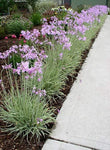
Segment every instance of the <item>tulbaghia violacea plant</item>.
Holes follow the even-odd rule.
[[[43,36],[46,35],[52,36],[52,37],[58,44],[62,45],[63,49],[67,49],[70,50],[71,44],[70,40],[67,35],[67,32],[65,31],[63,26],[61,25],[63,25],[63,21],[59,21],[57,17],[56,19],[55,15],[54,17],[51,17],[51,20],[49,25],[45,20],[45,22],[43,26],[42,25],[41,33]]]
[[[38,77],[37,81],[40,82],[42,78],[42,72],[43,74],[42,70],[43,60],[47,58],[48,57],[45,53],[44,50],[39,51],[41,52],[36,51],[36,50],[32,45],[31,47],[28,45],[22,45],[24,46],[18,45],[20,46],[15,45],[10,48],[10,49],[5,52],[0,54],[0,57],[3,59],[9,57],[15,53],[15,54],[19,53],[22,61],[19,63],[17,63],[17,67],[15,69],[12,64],[7,64],[2,66],[4,70],[5,69],[11,69],[12,72],[17,74],[20,75],[22,74],[20,73],[23,73],[26,79],[31,78],[35,77],[34,76]]]
[[[22,82],[27,82],[27,83],[32,80],[32,78],[36,77],[35,84],[40,84],[40,83],[42,79],[43,73],[42,66],[43,68],[43,64],[44,58],[45,60],[48,56],[45,54],[44,50],[39,51],[41,52],[36,51],[36,50],[33,46],[25,45],[21,46],[20,44],[19,46],[15,45],[16,46],[13,46],[7,51],[1,54],[1,57],[2,59],[7,57],[11,57],[11,54],[12,56],[14,52],[15,54],[19,53],[21,57],[21,61],[22,60],[19,64],[18,62],[16,68],[14,68],[12,64],[7,64],[2,66],[4,70],[5,69],[11,70],[11,71],[14,75],[15,73],[20,76],[22,75],[24,76],[23,80],[25,80]],[[29,89],[33,92],[31,93],[38,95],[40,98],[46,96],[46,92],[45,89],[40,89],[40,88],[38,89],[34,87],[34,89],[33,90],[31,86]],[[7,54],[6,56],[4,55]]]
[[[67,42],[67,35],[70,34],[74,35],[80,40],[86,41],[86,37],[84,36],[87,30],[88,30],[94,25],[95,21],[100,22],[99,16],[106,14],[107,14],[107,8],[106,6],[102,6],[98,5],[93,7],[86,10],[82,10],[82,12],[80,14],[76,12],[70,11],[68,11],[68,13],[64,20],[58,20],[55,16],[51,18],[51,20],[49,24],[46,22],[46,19],[44,19],[44,24],[41,31],[42,35],[53,35],[55,39],[58,42],[63,45],[63,48],[65,48],[64,43]],[[69,45],[71,45],[69,42],[70,42],[69,39],[68,41]],[[69,47],[65,47],[70,49],[71,46],[70,47],[68,46]],[[63,40],[61,40],[62,38],[63,35]]]

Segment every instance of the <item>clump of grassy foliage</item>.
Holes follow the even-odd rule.
[[[5,109],[1,106],[0,111],[0,119],[4,121],[6,124],[5,128],[2,128],[2,131],[13,133],[15,133],[15,139],[21,136],[24,138],[25,138],[26,136],[27,140],[31,140],[34,136],[39,141],[42,136],[44,136],[50,132],[49,128],[48,127],[49,124],[54,122],[53,110],[48,108],[45,102],[43,101],[41,101],[40,98],[28,90],[25,83],[23,83],[22,91],[18,88],[17,81],[16,84],[16,90],[14,89],[12,80],[12,78],[10,83],[11,85],[11,90],[9,94],[8,95],[6,91],[4,91],[4,100],[3,107],[4,105]],[[3,83],[2,86],[3,88]]]
[[[36,12],[34,12],[31,16],[31,20],[34,25],[35,26],[43,24],[42,23],[42,16],[40,12],[38,11]]]

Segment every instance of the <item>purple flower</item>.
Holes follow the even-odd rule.
[[[84,38],[81,40],[86,41],[86,37],[82,37]]]
[[[43,122],[43,119],[40,119],[40,122]]]
[[[39,118],[37,118],[37,124],[41,124],[39,123],[43,122],[43,119]]]
[[[58,108],[57,110],[58,114],[60,111]]]
[[[12,64],[7,65],[6,63],[6,65],[2,65],[2,68],[5,69],[12,69]]]
[[[40,97],[45,96],[46,96],[46,90],[42,90],[38,89],[37,91],[36,87],[33,87],[32,93],[33,93],[40,96]]]
[[[1,85],[2,81],[0,78],[0,83]]]
[[[42,21],[47,22],[47,19],[45,18],[42,19],[44,20]]]
[[[63,53],[61,53],[59,54],[60,58],[61,60],[63,56]]]

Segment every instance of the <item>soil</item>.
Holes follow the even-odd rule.
[[[40,142],[36,142],[35,138],[29,143],[25,140],[27,139],[21,140],[23,139],[19,137],[19,138],[15,140],[13,139],[13,135],[9,135],[8,133],[4,133],[0,131],[0,150],[41,150],[42,147],[44,143],[48,137],[43,138],[42,137]],[[76,79],[77,76],[79,71],[81,68],[84,61],[88,54],[89,50],[91,47],[93,43],[95,38],[91,40],[91,43],[89,49],[85,50],[82,55],[82,59],[80,65],[76,69],[76,73],[71,76],[68,76],[68,80],[66,80],[65,87],[63,87],[61,91],[63,91],[63,92],[66,96],[64,96],[61,98],[60,99],[57,97],[55,102],[52,103],[53,106],[56,107],[55,115],[57,116],[58,112],[62,106],[62,105],[71,88],[71,87]],[[8,43],[7,45],[7,40],[0,40],[0,52],[3,52],[9,48],[13,43],[13,39],[11,38],[8,39]],[[8,89],[10,88],[8,83],[7,76],[6,72],[4,71],[2,75],[3,77],[3,81],[5,81],[5,86],[6,90],[10,90]],[[2,66],[5,62],[6,61],[0,60],[0,70],[2,70]],[[1,120],[0,122],[0,126],[5,126],[5,125]],[[18,41],[18,39],[14,39],[14,43],[17,43]],[[0,105],[2,105],[2,97],[0,97],[1,100]],[[50,125],[49,128],[52,128],[53,125]],[[0,86],[0,90],[2,90],[1,88]]]

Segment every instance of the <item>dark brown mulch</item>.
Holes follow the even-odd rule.
[[[28,143],[25,138],[22,142],[22,138],[19,137],[19,138],[15,140],[13,139],[13,135],[10,135],[6,133],[4,133],[0,131],[0,150],[41,150],[42,147],[47,138],[48,137],[43,138],[42,137],[40,142],[36,142],[36,139],[33,140],[29,143]],[[76,79],[77,76],[79,71],[81,68],[84,61],[88,54],[89,50],[90,49],[88,49],[84,51],[82,55],[82,59],[80,64],[78,68],[76,69],[76,73],[71,77],[72,76],[68,76],[68,80],[66,82],[65,86],[62,90],[65,95],[69,95],[68,94],[70,90],[72,85]],[[61,108],[64,101],[66,97],[67,96],[63,96],[63,97],[59,99],[58,97],[56,100],[52,105],[57,108],[56,109],[55,113],[56,115],[58,114],[58,110],[60,110],[60,108]],[[0,40],[0,52],[2,52],[8,49],[8,47],[6,41],[7,40]],[[7,90],[10,88],[8,83],[7,78],[6,72],[3,72],[3,79],[5,82],[5,86]],[[2,60],[0,60],[0,71],[2,67],[1,67],[4,63],[4,61]],[[13,44],[13,39],[9,39],[9,45]],[[92,38],[91,43],[89,48],[91,48],[92,45],[94,41],[94,38],[93,40]],[[5,126],[5,125],[1,120],[0,123],[1,126]],[[52,126],[51,124],[49,128],[53,127]],[[1,106],[1,102],[0,104]],[[16,41],[17,43],[17,40]]]

